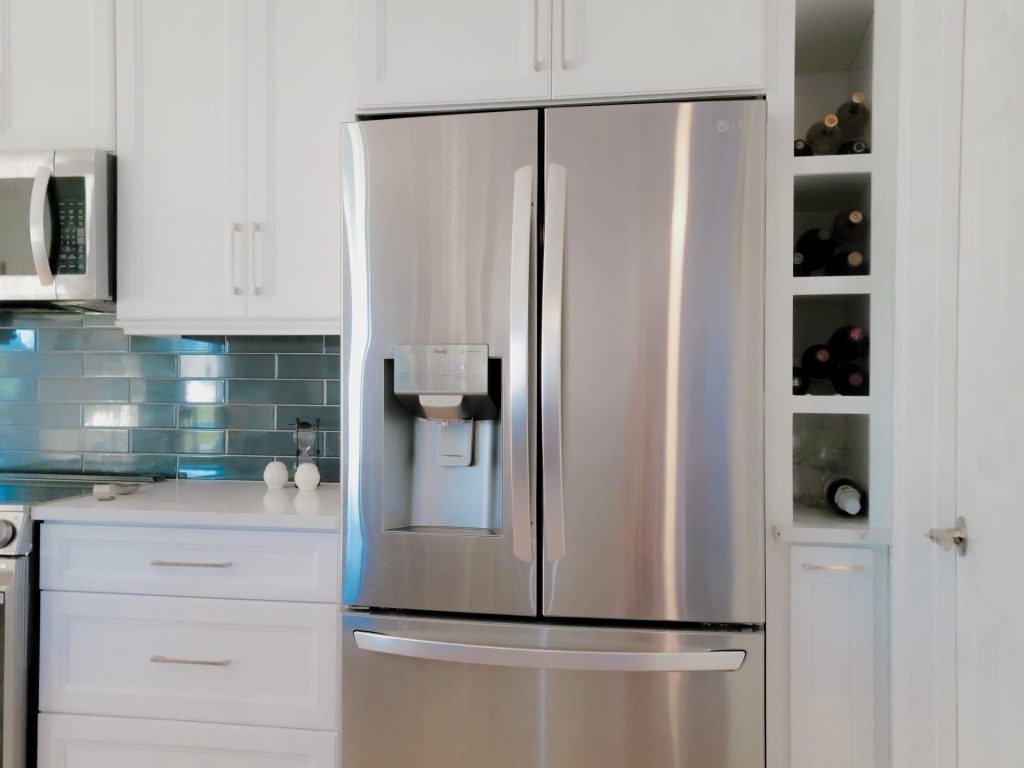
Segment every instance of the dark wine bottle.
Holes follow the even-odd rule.
[[[866,216],[859,210],[854,209],[841,211],[834,218],[832,231],[834,239],[839,242],[848,243],[854,243],[861,242],[866,238],[868,225]]]
[[[826,259],[832,255],[835,249],[835,245],[831,230],[825,228],[806,230],[797,240],[794,249],[794,253],[800,253],[803,258],[801,267],[805,274],[810,274],[822,268]]]
[[[834,365],[833,354],[827,345],[816,344],[809,347],[802,354],[800,367],[807,378],[811,379],[829,379]]]
[[[867,513],[868,499],[866,491],[849,476],[836,474],[827,478],[824,484],[824,494],[826,502],[833,511],[844,516],[854,516]]]
[[[825,270],[828,275],[835,276],[858,275],[867,274],[867,266],[863,254],[856,250],[849,251],[843,250],[838,250],[826,261]]]
[[[864,367],[857,363],[845,363],[837,366],[832,373],[831,380],[834,391],[839,395],[850,396],[864,396],[868,394],[868,376]]]
[[[870,111],[865,104],[865,95],[861,92],[854,92],[849,101],[841,105],[835,113],[839,121],[840,131],[845,142],[852,142],[858,140],[863,141],[867,140],[870,123]]]
[[[794,142],[794,156],[810,156],[814,154],[807,142],[802,139],[796,139]]]
[[[858,139],[859,140],[849,141],[840,146],[840,147],[836,154],[843,155],[853,155],[870,154],[870,147],[865,141]]]
[[[839,128],[839,120],[836,115],[831,114],[810,127],[806,135],[806,141],[814,155],[830,155],[835,154],[844,142],[843,132]]]
[[[806,378],[801,368],[793,366],[793,371],[792,386],[794,395],[803,395],[808,392],[810,384],[809,380]]]
[[[861,326],[843,326],[836,330],[829,339],[826,347],[832,352],[832,360],[834,364],[847,362],[861,358],[866,354],[868,345],[868,336]]]
[[[793,273],[794,277],[801,277],[808,276],[810,272],[805,256],[800,251],[794,251],[793,256]]]

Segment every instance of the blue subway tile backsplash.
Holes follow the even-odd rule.
[[[330,336],[216,337],[189,338],[125,336],[114,324],[113,315],[0,310],[0,471],[137,474],[198,479],[260,479],[266,463],[278,457],[290,465],[294,455],[294,420],[321,421],[321,474],[325,482],[338,482],[340,473],[339,338]]]

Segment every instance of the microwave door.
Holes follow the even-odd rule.
[[[0,301],[43,301],[55,299],[57,294],[53,270],[52,250],[54,229],[53,222],[52,195],[53,153],[39,152],[0,156]]]

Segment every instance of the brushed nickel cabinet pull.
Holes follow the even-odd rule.
[[[150,564],[156,567],[174,567],[197,568],[218,568],[222,569],[231,567],[233,563],[231,561],[219,562],[194,562],[180,561],[158,560],[152,560]]]
[[[164,664],[193,665],[202,666],[225,667],[231,664],[231,659],[215,660],[188,659],[168,657],[161,655],[155,655],[150,657],[150,662]]]
[[[804,563],[802,567],[807,571],[847,572],[863,572],[868,570],[868,567],[864,565],[827,565]]]

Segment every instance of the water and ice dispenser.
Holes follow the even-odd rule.
[[[393,359],[386,361],[384,420],[383,450],[388,473],[384,480],[386,530],[425,533],[436,532],[498,535],[501,531],[502,433],[500,400],[501,384],[501,360],[489,358],[486,344],[430,344],[393,346]]]

